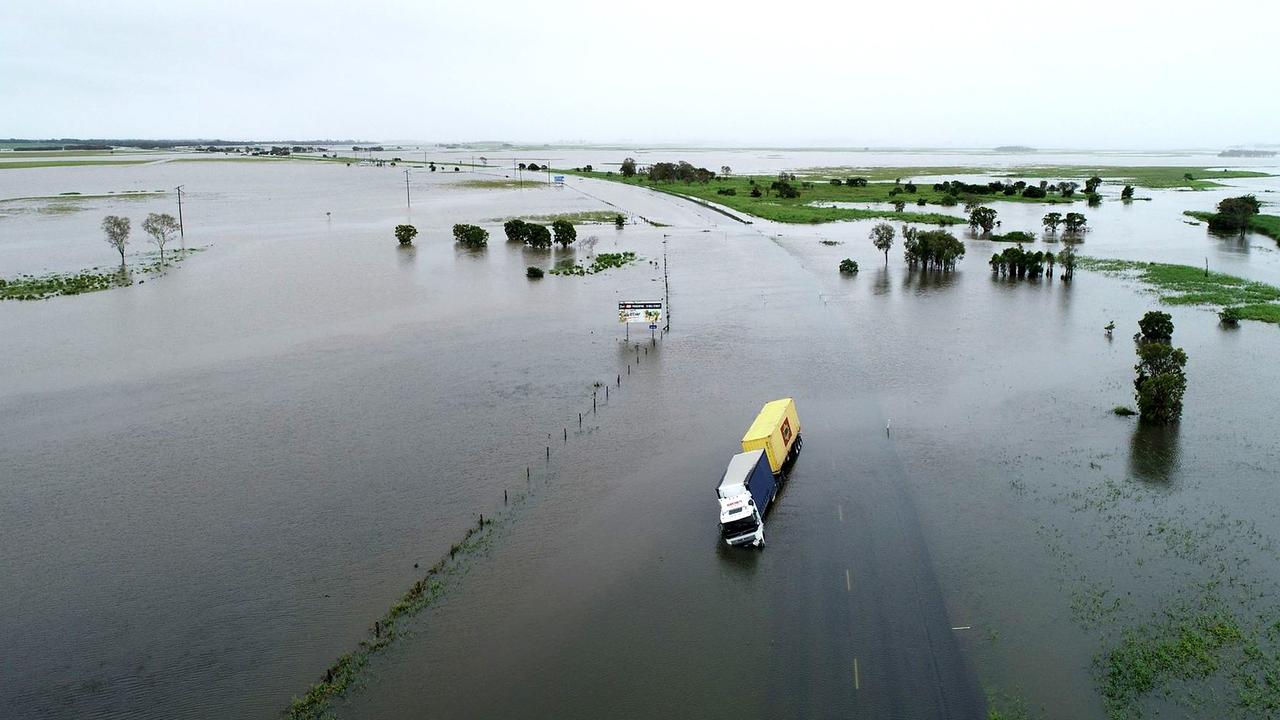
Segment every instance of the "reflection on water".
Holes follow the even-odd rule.
[[[417,249],[415,245],[399,245],[397,255],[400,265],[406,267],[411,267],[414,263],[416,257]]]
[[[956,271],[944,272],[916,269],[909,269],[904,273],[902,284],[904,288],[912,289],[915,295],[926,295],[949,289],[955,284],[960,273]]]
[[[1133,476],[1151,483],[1171,486],[1179,467],[1180,456],[1179,443],[1179,424],[1175,423],[1167,426],[1138,422],[1131,436],[1130,443],[1129,470]]]
[[[878,296],[888,295],[891,289],[889,267],[886,265],[876,269],[873,284],[873,293]]]

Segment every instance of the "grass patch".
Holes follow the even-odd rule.
[[[767,176],[722,178],[706,183],[655,183],[639,177],[625,178],[617,174],[577,172],[573,174],[642,187],[705,203],[712,203],[763,219],[782,223],[807,224],[879,218],[934,225],[952,225],[968,222],[963,218],[949,214],[875,208],[846,208],[820,204],[829,202],[888,203],[893,183],[876,183],[863,187],[835,186],[825,182],[812,182],[810,187],[802,187],[800,179],[793,183],[801,190],[798,198],[782,198],[773,193],[759,197],[751,197],[752,179],[763,193],[776,178]],[[930,188],[921,187],[916,194],[903,193],[894,197],[913,207],[920,197],[938,199],[940,195]]]
[[[1217,611],[1204,611],[1187,617],[1179,613],[1170,613],[1166,621],[1125,629],[1118,645],[1101,659],[1102,693],[1109,717],[1118,719],[1142,717],[1139,702],[1143,696],[1174,681],[1203,679],[1217,675],[1222,662],[1225,649],[1241,645],[1245,636],[1235,618]]]
[[[625,251],[621,253],[598,253],[590,266],[585,267],[580,264],[566,265],[553,268],[549,272],[554,275],[582,276],[595,274],[613,268],[622,267],[636,260],[636,253],[629,251]]]
[[[1266,236],[1276,240],[1280,244],[1280,216],[1260,214],[1250,217],[1249,230]],[[1217,213],[1207,211],[1184,211],[1184,215],[1206,223]]]
[[[1280,305],[1274,304],[1254,304],[1239,306],[1235,308],[1239,313],[1239,319],[1252,320],[1271,323],[1280,324]]]
[[[485,189],[517,189],[525,186],[532,187],[545,184],[525,181],[522,186],[519,180],[511,179],[467,179],[454,184],[459,187]]]
[[[1112,411],[1116,416],[1126,417],[1133,416],[1137,414],[1134,410],[1126,406],[1115,406]]]
[[[311,686],[303,696],[294,698],[284,714],[290,720],[319,720],[332,716],[332,702],[341,697],[354,686],[361,672],[373,655],[386,649],[403,633],[399,624],[434,603],[448,587],[450,580],[465,569],[464,559],[474,552],[487,548],[492,541],[494,520],[481,516],[478,523],[468,529],[461,541],[452,545],[447,556],[443,557],[374,623],[370,639],[362,640],[356,649],[342,655],[326,670],[323,679]]]
[[[76,192],[70,192],[49,196],[28,196],[12,198],[0,199],[0,204],[36,201],[57,201],[62,202],[88,200],[111,199],[142,200],[166,196],[168,191],[123,191],[119,193],[92,194],[87,195]]]
[[[1209,305],[1222,307],[1244,305],[1242,318],[1273,322],[1280,321],[1280,306],[1273,304],[1280,300],[1280,288],[1271,285],[1221,273],[1209,272],[1192,266],[1082,257],[1076,261],[1079,268],[1110,274],[1134,278],[1154,288],[1164,303],[1174,305]]]
[[[1130,184],[1139,187],[1158,189],[1188,189],[1197,190],[1222,186],[1216,180],[1269,177],[1269,173],[1247,170],[1217,170],[1207,167],[1167,166],[1161,167],[1127,166],[1080,167],[1076,166],[1027,166],[1001,173],[1005,177],[1028,178],[1058,178],[1085,179],[1095,175],[1113,183]],[[1187,179],[1188,173],[1193,179]]]
[[[76,295],[132,285],[136,273],[158,275],[204,248],[192,248],[185,250],[168,250],[164,262],[160,261],[157,253],[148,253],[142,256],[142,261],[136,264],[126,272],[116,269],[105,271],[98,267],[73,273],[52,273],[41,275],[22,275],[8,279],[0,279],[0,300],[42,300],[64,295]]]
[[[574,224],[614,224],[616,218],[619,213],[615,210],[596,210],[549,215],[521,216],[517,219],[522,219],[527,222],[550,223],[561,219],[566,220]],[[484,222],[501,223],[514,218],[510,217],[492,218]]]
[[[128,165],[153,162],[149,159],[127,160],[40,160],[5,162],[0,158],[0,169],[26,169],[48,167],[97,166]]]

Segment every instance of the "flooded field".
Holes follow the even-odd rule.
[[[740,222],[672,196],[571,176],[567,188],[481,189],[462,184],[501,172],[410,172],[408,208],[403,169],[302,162],[164,162],[147,165],[0,170],[0,199],[82,193],[84,200],[0,203],[0,275],[76,270],[114,262],[96,227],[103,215],[174,211],[173,194],[124,199],[109,195],[183,187],[187,245],[209,249],[145,285],[0,307],[7,362],[0,387],[0,571],[7,580],[0,602],[0,716],[21,717],[276,717],[341,655],[371,637],[372,624],[483,515],[498,519],[493,541],[471,556],[451,589],[362,671],[359,687],[335,706],[339,717],[814,717],[986,717],[986,707],[1028,707],[1031,717],[1103,718],[1116,697],[1097,661],[1157,615],[1210,595],[1243,624],[1270,615],[1280,574],[1274,494],[1280,445],[1273,436],[1280,330],[1257,322],[1226,330],[1208,308],[1173,307],[1174,342],[1189,354],[1185,418],[1175,429],[1151,431],[1110,411],[1131,402],[1136,320],[1159,301],[1130,281],[1081,271],[1071,283],[993,278],[986,259],[1005,245],[966,237],[967,255],[949,276],[908,270],[897,246],[886,261],[867,239],[872,221],[803,226]],[[1248,190],[1267,201],[1280,182],[1264,177],[1205,192],[1143,190],[1144,202],[1083,207],[1090,220],[1082,255],[1181,263],[1280,284],[1280,254],[1271,238],[1215,239],[1180,215]],[[795,396],[806,446],[770,520],[767,550],[731,552],[718,545],[713,489],[742,432],[763,401]],[[504,242],[502,219],[621,210],[633,224],[579,226],[600,252],[636,251],[640,262],[593,276],[525,280],[525,267],[585,258],[585,250],[535,251]],[[1219,672],[1131,702],[1163,717],[1204,717],[1211,701],[1244,718],[1272,712],[1238,701],[1240,680]],[[748,173],[861,163],[848,153],[703,152],[705,158],[649,153]],[[671,283],[671,332],[622,339],[615,302],[662,297],[664,256]],[[1005,230],[1037,230],[1044,206],[996,203]],[[887,165],[973,165],[982,158],[921,153],[885,155]],[[450,225],[480,223],[492,233],[486,250],[455,247]],[[615,150],[555,153],[578,164],[617,162]],[[408,221],[421,230],[413,248],[397,248],[390,228]],[[1214,165],[1210,157],[1177,155],[1150,163]],[[862,266],[852,278],[835,272],[845,256]],[[1079,163],[1146,164],[1095,154]]]

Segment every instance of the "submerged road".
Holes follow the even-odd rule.
[[[766,521],[772,541],[764,552],[783,554],[794,568],[789,581],[776,586],[771,612],[778,622],[774,640],[773,673],[792,676],[769,695],[767,717],[985,718],[983,696],[947,613],[904,472],[880,416],[870,404],[808,400],[801,408],[806,443],[776,512]]]
[[[661,715],[707,718],[841,718],[982,720],[985,701],[955,626],[936,578],[912,488],[874,392],[875,379],[846,308],[824,301],[823,280],[771,239],[767,224],[742,225],[712,210],[666,195],[610,183],[580,180],[593,197],[667,225],[652,231],[671,238],[673,330],[625,380],[588,440],[569,438],[569,452],[582,443],[583,454],[557,467],[555,480],[499,552],[475,568],[444,608],[424,614],[419,633],[374,670],[376,690],[359,695],[338,714],[344,717],[464,717],[647,718]],[[719,542],[713,490],[743,431],[765,400],[795,396],[806,444],[767,520],[765,550],[729,549]],[[625,363],[630,350],[608,348]]]

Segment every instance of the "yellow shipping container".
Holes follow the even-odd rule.
[[[742,439],[743,452],[759,449],[765,450],[774,474],[779,473],[794,445],[800,437],[801,429],[793,398],[785,398],[766,403]]]

